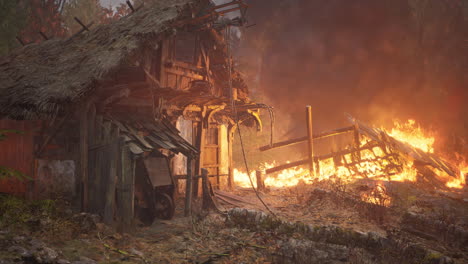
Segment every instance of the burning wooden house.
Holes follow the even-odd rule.
[[[165,0],[137,9],[126,17],[111,24],[91,28],[84,26],[82,31],[66,40],[51,39],[38,44],[28,44],[0,61],[0,112],[2,128],[24,130],[26,135],[14,136],[1,144],[0,164],[14,167],[34,178],[33,184],[2,184],[1,191],[46,195],[53,194],[80,197],[82,210],[101,214],[108,223],[116,219],[128,225],[139,211],[152,217],[158,214],[165,219],[173,215],[174,180],[187,178],[187,193],[190,193],[191,180],[205,167],[215,188],[225,188],[233,183],[232,153],[233,133],[238,123],[251,119],[261,126],[258,112],[264,105],[251,102],[248,96],[248,89],[239,74],[233,67],[228,44],[225,37],[226,27],[243,25],[246,6],[241,0],[218,6],[207,0]],[[232,19],[223,18],[222,14],[238,12]],[[196,179],[193,190],[198,191]]]

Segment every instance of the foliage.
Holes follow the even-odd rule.
[[[76,17],[85,24],[87,25],[93,22],[94,26],[100,24],[106,24],[119,19],[129,13],[129,9],[126,4],[123,3],[114,10],[101,6],[99,0],[70,0],[65,4],[63,14],[64,26],[70,34],[76,33],[83,28],[76,22],[74,18]]]
[[[65,36],[66,32],[63,25],[61,13],[65,0],[24,0],[28,8],[27,17],[28,15],[27,24],[20,34],[20,36],[25,43],[36,42],[36,43],[44,41],[43,37],[40,34],[40,32],[44,33],[49,39],[54,38],[59,38]]]
[[[15,178],[21,181],[27,180],[31,180],[32,179],[28,176],[18,171],[7,167],[1,166],[0,167],[0,180],[10,178]]]
[[[2,194],[0,196],[0,220],[1,226],[20,226],[25,224],[31,221],[34,221],[39,218],[50,218],[55,216],[56,212],[56,205],[55,201],[51,200],[42,200],[30,201],[10,195]]]

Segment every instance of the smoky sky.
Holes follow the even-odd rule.
[[[406,0],[379,1],[371,0],[292,0],[288,1],[272,0],[249,1],[248,22],[255,25],[244,30],[241,54],[250,66],[251,81],[254,95],[260,100],[273,106],[278,117],[277,127],[283,125],[283,136],[304,134],[304,107],[311,104],[314,112],[314,127],[321,131],[347,125],[344,113],[348,113],[362,120],[380,125],[386,125],[394,118],[402,120],[414,118],[426,127],[431,128],[442,125],[448,127],[450,123],[462,121],[465,111],[463,105],[467,100],[466,85],[452,69],[444,69],[444,63],[437,64],[439,74],[426,74],[438,56],[450,52],[452,40],[446,38],[441,47],[426,47],[423,52],[419,49],[422,38],[418,33],[411,8]],[[428,62],[420,58],[430,58]],[[429,38],[427,33],[423,38]]]

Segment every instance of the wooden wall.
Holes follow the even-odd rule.
[[[4,120],[0,120],[0,129],[4,130],[8,130],[12,129],[21,131],[25,134],[20,134],[8,133],[6,139],[0,142],[0,165],[8,167],[17,170],[34,179],[34,132],[40,122],[30,121],[21,121],[2,119]],[[21,181],[13,179],[7,180],[0,180],[0,192],[8,193],[25,196],[27,191],[31,191],[32,184],[26,181]]]

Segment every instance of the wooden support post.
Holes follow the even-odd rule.
[[[113,137],[109,153],[110,157],[109,180],[107,186],[105,201],[104,214],[103,219],[104,223],[108,224],[112,224],[114,215],[115,197],[115,193],[117,181],[118,168],[119,162],[119,154],[118,156],[119,151],[125,143],[124,138],[119,138],[119,128],[115,127],[112,134]]]
[[[201,122],[200,120],[199,125],[199,130],[198,147],[200,151],[197,168],[196,173],[201,176],[201,170],[203,167],[204,162],[205,146],[206,136],[206,132],[208,125],[207,121],[206,120],[207,110],[207,106],[203,106]],[[199,183],[198,185],[199,180],[197,178],[194,182],[193,187],[193,194],[196,198],[198,195],[198,189]]]
[[[80,167],[81,189],[80,187],[81,193],[81,210],[84,212],[88,211],[88,121],[87,116],[88,108],[88,104],[84,103],[82,107],[80,115]]]
[[[191,215],[191,211],[192,193],[192,181],[193,177],[192,162],[192,157],[187,157],[187,173],[186,184],[185,201],[185,205],[184,216],[187,217]]]
[[[99,136],[96,132],[96,108],[93,103],[88,109],[88,188],[88,211],[92,213],[103,213],[98,211],[101,209],[97,206],[99,203],[99,191],[98,186],[95,181],[98,179],[98,175],[94,169],[101,164],[96,158],[100,150],[92,150],[91,147],[96,144],[96,141]]]
[[[354,141],[355,147],[356,149],[360,149],[360,137],[358,124],[356,123],[354,126]],[[362,158],[361,155],[361,151],[359,151],[358,150],[357,155],[359,162]]]
[[[310,175],[314,177],[315,179],[316,175],[314,167],[314,158],[313,139],[312,120],[312,107],[310,106],[306,106],[306,117],[308,136],[308,146],[310,163],[309,166]]]
[[[233,146],[234,134],[236,126],[237,125],[233,125],[228,128],[228,170],[229,168],[228,177],[228,185],[229,189],[233,189],[234,187],[234,175],[233,156]]]
[[[124,230],[128,230],[132,223],[134,216],[134,200],[135,166],[135,161],[133,155],[128,146],[123,146],[120,153],[121,157],[120,160],[121,164],[120,181],[119,196],[120,210],[122,222]]]
[[[210,187],[210,183],[208,177],[208,170],[204,168],[202,168],[202,176],[201,174],[202,180],[203,195],[202,204],[202,209],[205,210],[209,210],[215,208],[214,202],[213,201],[211,192]]]
[[[264,181],[263,176],[263,172],[261,170],[257,170],[256,173],[257,186],[257,190],[262,191],[266,190],[265,189]]]

